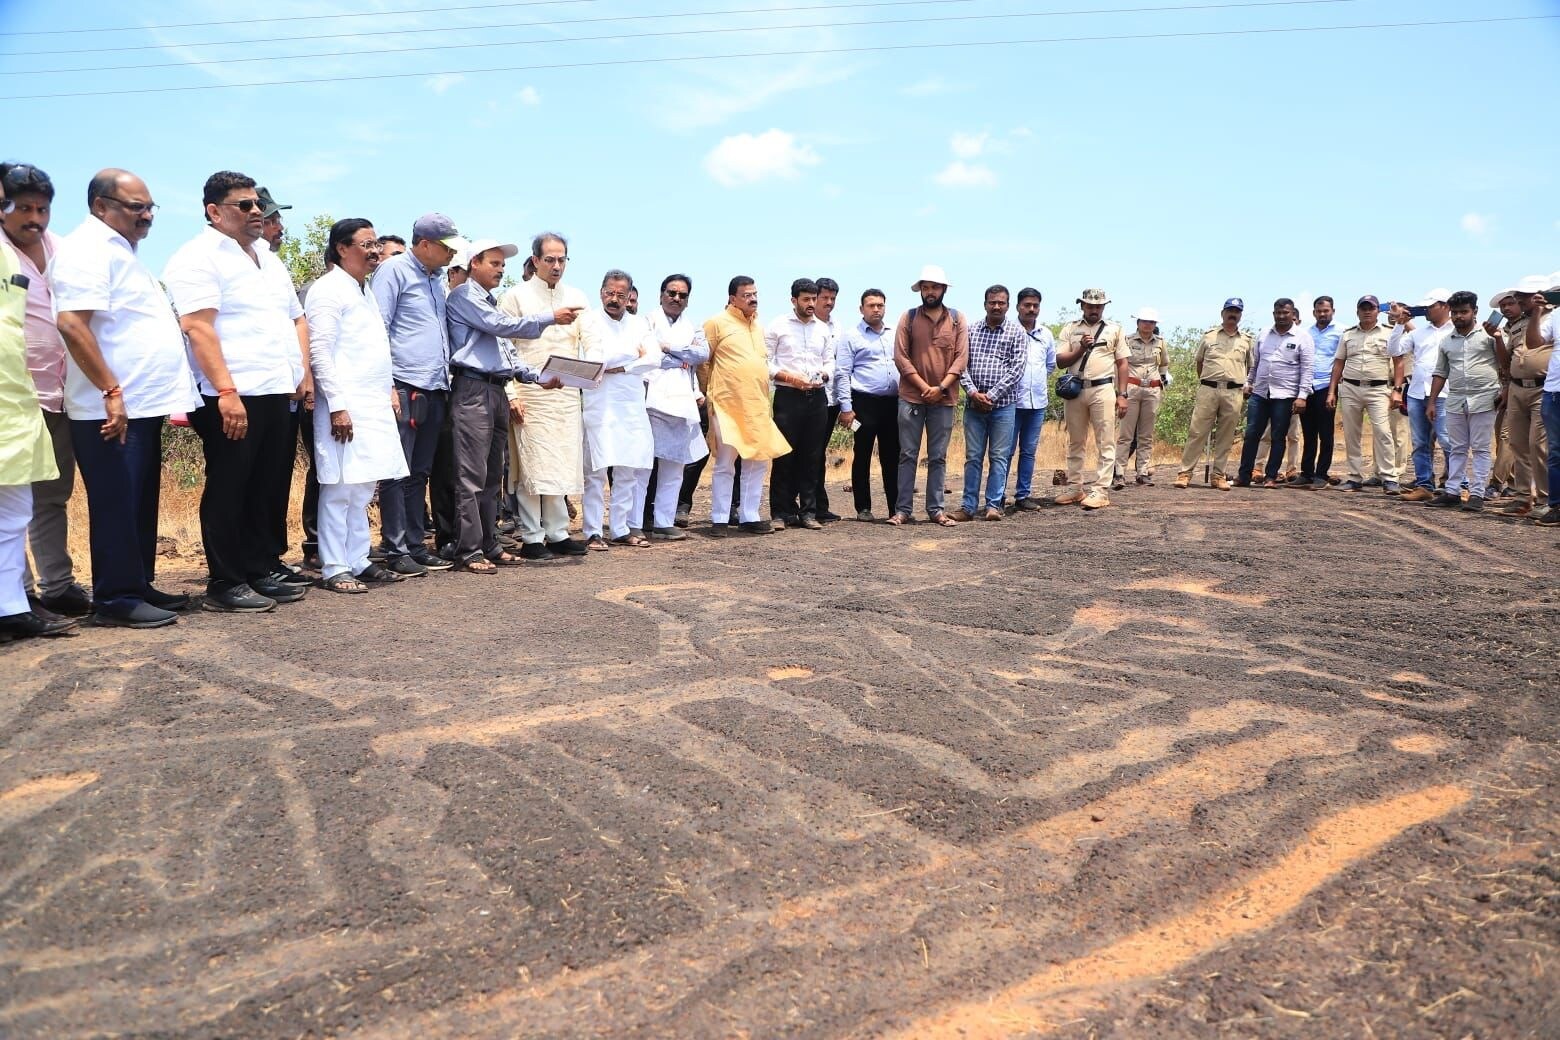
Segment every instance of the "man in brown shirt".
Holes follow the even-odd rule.
[[[1541,414],[1543,386],[1554,344],[1546,344],[1537,349],[1527,346],[1525,332],[1530,318],[1524,314],[1514,291],[1497,295],[1494,301],[1507,321],[1499,331],[1486,324],[1486,331],[1504,338],[1510,356],[1504,425],[1512,460],[1514,497],[1497,509],[1504,515],[1525,516],[1532,511],[1535,495],[1539,502],[1547,502],[1549,487],[1547,461],[1548,441]]]
[[[921,296],[922,304],[901,316],[895,331],[894,362],[900,374],[898,418],[900,453],[898,476],[898,499],[888,523],[899,526],[911,517],[916,474],[923,435],[926,442],[928,468],[925,501],[928,518],[945,527],[957,524],[945,513],[943,501],[947,448],[952,429],[957,387],[968,360],[968,327],[963,315],[942,303],[949,284],[942,268],[928,264],[911,288]]]
[[[1110,301],[1103,289],[1086,289],[1077,300],[1084,317],[1063,326],[1056,338],[1058,367],[1083,377],[1084,392],[1065,404],[1065,425],[1068,438],[1066,459],[1068,490],[1054,500],[1057,505],[1079,504],[1087,510],[1109,506],[1109,492],[1116,463],[1116,420],[1127,413],[1130,352],[1120,326],[1103,318],[1103,310]],[[1083,464],[1088,437],[1092,430],[1100,464],[1086,495],[1084,488]]]

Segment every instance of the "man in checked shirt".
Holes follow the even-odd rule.
[[[969,330],[968,366],[960,378],[966,397],[964,424],[966,455],[961,507],[951,514],[956,521],[1004,519],[1002,507],[1009,464],[1013,449],[1016,413],[1015,392],[1026,365],[1027,337],[1021,324],[1007,317],[1010,291],[1001,284],[987,288],[983,301],[987,319]],[[981,489],[982,464],[989,455],[990,460],[982,509]]]

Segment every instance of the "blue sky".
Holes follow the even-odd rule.
[[[200,226],[200,184],[217,168],[244,170],[289,204],[295,229],[314,213],[364,217],[405,236],[418,213],[447,211],[466,234],[518,241],[550,228],[571,237],[570,281],[592,291],[606,267],[626,268],[644,289],[676,269],[695,277],[694,312],[714,313],[732,273],[757,277],[765,318],[784,310],[792,277],[830,275],[843,284],[846,308],[867,285],[887,290],[892,309],[911,304],[909,286],[924,262],[948,269],[952,304],[978,313],[981,289],[992,282],[1040,287],[1048,317],[1090,285],[1106,288],[1122,321],[1139,305],[1157,306],[1168,324],[1211,325],[1225,296],[1241,295],[1261,311],[1276,295],[1414,298],[1437,285],[1489,294],[1526,274],[1560,270],[1560,135],[1531,130],[1556,97],[1560,19],[1322,32],[1082,40],[1078,38],[1560,15],[1560,3],[1537,0],[1344,0],[1186,10],[1184,0],[939,0],[917,3],[574,0],[400,15],[431,0],[273,0],[246,23],[170,29],[166,25],[238,18],[237,5],[79,1],[66,5],[0,3],[0,82],[5,156],[41,165],[58,184],[55,231],[80,223],[87,179],[101,166],[120,165],[143,176],[164,208],[143,251],[155,269]],[[21,99],[25,95],[216,85],[188,92]],[[786,55],[669,62],[646,60],[781,51]],[[334,82],[245,88],[228,84],[322,78]],[[931,47],[926,44],[1058,39],[1001,46]],[[18,35],[105,26],[125,31]]]

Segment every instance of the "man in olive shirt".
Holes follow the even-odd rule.
[[[1243,314],[1243,299],[1231,297],[1223,304],[1221,326],[1205,333],[1194,358],[1199,381],[1181,466],[1174,484],[1178,488],[1188,488],[1192,471],[1202,458],[1209,435],[1213,434],[1211,453],[1211,487],[1227,492],[1230,486],[1226,476],[1227,463],[1237,434],[1244,422],[1241,390],[1248,376],[1253,354],[1252,338],[1238,327]]]
[[[1546,344],[1536,349],[1526,344],[1526,329],[1530,319],[1523,311],[1514,291],[1499,294],[1494,302],[1507,321],[1499,331],[1486,324],[1485,330],[1504,339],[1510,359],[1509,378],[1505,408],[1505,428],[1513,462],[1515,494],[1511,501],[1496,510],[1506,515],[1525,516],[1531,513],[1535,499],[1541,504],[1547,502],[1549,489],[1547,462],[1548,441],[1541,414],[1544,381],[1554,344]]]
[[[900,319],[895,331],[894,362],[900,375],[898,417],[900,452],[898,476],[898,500],[887,523],[898,526],[910,520],[920,449],[924,435],[928,458],[925,506],[929,519],[945,527],[958,523],[945,512],[943,503],[947,448],[952,430],[957,387],[968,361],[968,327],[962,314],[943,305],[948,283],[942,268],[928,264],[911,288],[921,296],[921,306],[908,310]]]
[[[1343,422],[1348,472],[1339,490],[1360,492],[1365,484],[1362,450],[1362,418],[1368,416],[1373,436],[1373,457],[1386,494],[1395,496],[1400,490],[1389,411],[1401,404],[1399,385],[1403,366],[1402,357],[1391,357],[1391,333],[1379,324],[1379,302],[1376,296],[1364,296],[1357,303],[1358,324],[1341,334],[1331,369],[1331,377],[1326,396],[1328,413],[1338,407]],[[1306,487],[1311,490],[1327,487],[1325,478],[1314,478]]]
[[[1109,491],[1116,465],[1116,420],[1127,413],[1130,352],[1120,326],[1103,318],[1103,310],[1110,300],[1102,289],[1086,289],[1077,300],[1083,311],[1083,319],[1065,324],[1057,336],[1057,366],[1083,378],[1084,392],[1065,404],[1065,425],[1068,439],[1066,459],[1068,490],[1054,500],[1057,505],[1079,504],[1087,510],[1109,506]],[[1083,468],[1086,445],[1092,429],[1100,464],[1086,494],[1084,489]]]

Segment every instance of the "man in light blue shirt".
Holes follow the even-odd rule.
[[[838,425],[848,428],[857,423],[854,436],[852,472],[852,489],[858,520],[872,521],[871,466],[872,449],[875,442],[888,513],[892,513],[898,498],[899,433],[898,428],[898,370],[894,360],[894,332],[884,326],[886,295],[879,289],[867,289],[860,298],[861,321],[837,342],[833,393],[839,406]]]
[[[1313,389],[1304,412],[1300,416],[1304,441],[1299,462],[1299,473],[1289,482],[1292,486],[1325,488],[1329,483],[1329,472],[1334,450],[1335,409],[1327,407],[1327,390],[1331,382],[1331,372],[1342,331],[1334,323],[1335,305],[1332,296],[1317,296],[1313,305],[1314,324],[1306,330],[1313,342]],[[1379,487],[1382,481],[1377,477],[1372,483]]]
[[[1040,500],[1032,496],[1032,483],[1039,443],[1048,409],[1049,380],[1056,367],[1056,349],[1054,337],[1050,329],[1038,321],[1043,295],[1036,289],[1027,286],[1018,292],[1016,308],[1018,321],[1025,331],[1027,343],[1026,365],[1016,391],[1016,450],[1018,458],[1014,508],[1025,511],[1039,510]]]
[[[399,428],[409,476],[382,483],[379,497],[386,568],[402,575],[417,576],[448,566],[423,545],[427,525],[426,492],[440,433],[448,407],[449,375],[449,343],[446,325],[446,293],[442,272],[458,252],[470,246],[446,215],[429,212],[414,222],[412,248],[381,263],[370,284],[384,319],[391,346],[392,374],[400,401]]]
[[[1261,487],[1276,488],[1292,417],[1305,413],[1314,384],[1313,346],[1309,334],[1299,329],[1297,310],[1291,298],[1279,298],[1273,305],[1273,324],[1258,341],[1254,366],[1243,390],[1250,398],[1245,439],[1236,487],[1251,486],[1262,430],[1267,427],[1270,434],[1270,451]]]

